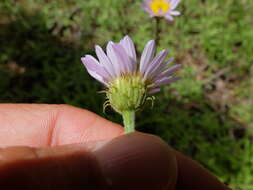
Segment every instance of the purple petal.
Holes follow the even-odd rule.
[[[171,3],[171,8],[172,10],[175,9],[180,2],[182,0],[172,0]]]
[[[142,7],[143,10],[148,13],[150,17],[154,17],[155,16],[152,11],[147,4],[143,4]]]
[[[110,41],[111,42],[108,42],[106,50],[107,50],[107,55],[109,58],[113,66],[116,76],[119,76],[120,74],[121,69],[120,67],[120,63],[118,62],[118,58],[115,52],[113,47],[114,43]]]
[[[145,80],[150,77],[152,77],[151,74],[153,70],[157,67],[158,67],[162,64],[168,53],[166,50],[162,50],[152,61],[153,62],[150,62],[146,68],[146,70],[144,76],[144,80]]]
[[[167,67],[174,61],[174,57],[170,58],[165,62],[166,63],[161,65],[163,66],[159,68],[159,73],[160,73],[166,69],[166,67]]]
[[[179,16],[181,13],[179,11],[173,10],[175,11],[170,11],[170,15],[177,16]]]
[[[100,46],[96,45],[95,48],[96,53],[98,58],[100,62],[103,66],[107,72],[110,76],[110,78],[112,78],[116,76],[113,66],[111,62],[104,52]]]
[[[170,21],[173,21],[175,19],[169,14],[171,13],[167,13],[165,16],[165,20],[166,19]]]
[[[158,63],[157,66],[154,68],[153,68],[148,77],[148,78],[152,78],[157,76],[157,75],[161,74],[161,73],[173,60],[173,58],[170,58],[169,60],[164,63],[163,62],[159,65]]]
[[[160,87],[160,86],[169,84],[176,81],[180,79],[180,78],[169,76],[171,77],[165,77],[157,81],[154,82],[156,83],[154,83],[156,87]]]
[[[101,83],[105,85],[106,86],[108,86],[108,84],[103,77],[99,75],[95,72],[91,71],[88,70],[88,72],[90,75]]]
[[[102,83],[106,85],[107,87],[107,84],[106,79],[108,78],[108,74],[105,72],[104,68],[100,65],[96,59],[89,55],[85,55],[87,56],[81,58],[81,60],[85,66],[89,74],[97,80]]]
[[[121,75],[123,73],[131,73],[133,70],[133,60],[131,60],[129,56],[127,54],[124,48],[119,44],[115,44],[111,47],[113,47],[114,51],[116,54],[118,62],[120,65],[120,71]]]
[[[154,88],[148,91],[149,94],[153,94],[159,92],[160,90],[160,88]]]
[[[108,79],[109,77],[108,73],[104,70],[103,66],[92,56],[90,55],[86,55],[85,57],[81,58],[81,60],[86,67],[88,71],[89,70],[90,70],[97,73],[103,77],[103,78]]]
[[[172,73],[179,69],[181,66],[181,64],[176,64],[178,65],[175,65],[171,67],[164,71],[156,77],[155,78],[154,80],[160,80],[162,78],[167,77]]]
[[[136,52],[135,47],[133,42],[129,36],[125,36],[123,40],[120,41],[120,43],[125,50],[129,57],[135,62],[136,62]]]
[[[156,41],[152,40],[148,42],[145,47],[141,56],[140,65],[140,71],[143,75],[147,68],[147,67],[152,59],[153,59],[155,51],[155,42]]]

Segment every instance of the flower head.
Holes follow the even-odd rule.
[[[181,14],[179,13],[181,12],[174,10],[177,6],[179,4],[180,0],[144,0],[142,7],[143,7],[144,11],[146,11],[152,17],[163,17],[167,19],[167,20],[174,21],[173,16],[177,16]]]
[[[102,83],[107,87],[106,93],[109,103],[117,112],[121,113],[126,110],[136,110],[144,103],[149,94],[155,93],[159,91],[161,86],[178,80],[178,78],[170,75],[181,66],[178,64],[168,68],[168,65],[172,62],[172,58],[166,61],[164,61],[168,53],[166,50],[162,50],[159,54],[155,56],[155,43],[153,39],[146,44],[140,59],[140,63],[137,62],[135,47],[130,37],[126,36],[118,43],[108,42],[106,49],[106,55],[101,47],[96,45],[95,48],[98,60],[90,55],[81,58],[82,61],[90,75]]]

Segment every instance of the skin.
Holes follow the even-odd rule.
[[[221,183],[205,169],[197,163],[178,152],[170,147],[158,137],[137,132],[127,135],[123,135],[123,128],[116,124],[106,120],[89,111],[65,105],[25,104],[0,104],[0,185],[1,189],[29,189],[46,190],[59,189],[63,190],[68,189],[79,190],[94,189],[98,190],[107,189],[116,189],[175,190],[191,189],[196,190],[200,189],[211,190],[223,190],[230,189]]]

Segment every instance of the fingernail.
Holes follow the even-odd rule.
[[[108,185],[110,189],[136,189],[155,190],[157,189],[162,190],[168,187],[168,185],[175,184],[177,173],[176,162],[174,154],[172,152],[164,142],[158,138],[150,135],[145,135],[141,133],[134,133],[127,135],[121,136],[109,141],[106,141],[97,146],[93,151],[102,169]]]

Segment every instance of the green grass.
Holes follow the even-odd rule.
[[[193,0],[189,1],[183,0],[178,9],[182,12],[182,16],[177,17],[172,24],[162,20],[161,40],[158,49],[169,48],[171,56],[175,56],[175,62],[180,63],[184,66],[178,74],[183,79],[170,86],[164,88],[156,97],[155,105],[152,110],[148,104],[142,112],[137,113],[137,125],[139,130],[155,134],[161,137],[172,146],[201,163],[224,182],[228,184],[235,189],[253,190],[253,150],[251,133],[253,125],[253,42],[253,17],[251,13],[253,8],[253,0],[225,0],[221,1]],[[104,100],[103,94],[96,93],[102,89],[100,85],[89,76],[80,62],[80,57],[86,54],[94,54],[93,45],[98,44],[104,46],[108,40],[119,40],[126,34],[130,35],[136,43],[139,55],[146,42],[155,36],[155,21],[149,18],[140,8],[141,1],[127,0],[85,0],[70,1],[57,0],[47,3],[43,0],[36,1],[32,0],[19,1],[3,0],[0,5],[0,102],[9,102],[65,103],[88,109],[116,122],[121,122],[121,118],[110,109],[105,114],[101,111]]]

